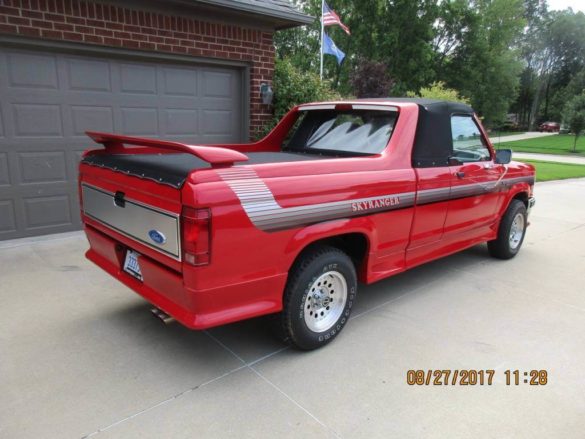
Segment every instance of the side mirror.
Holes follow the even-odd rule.
[[[498,149],[497,151],[496,149],[495,163],[498,164],[507,164],[511,162],[512,156],[512,150],[510,149]]]

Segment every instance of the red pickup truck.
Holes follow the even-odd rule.
[[[157,307],[159,315],[173,318],[189,328],[202,329],[267,314],[276,314],[280,333],[298,348],[311,349],[324,345],[337,336],[347,322],[356,297],[358,281],[368,284],[486,241],[491,255],[505,260],[516,256],[522,244],[533,199],[534,167],[511,161],[511,150],[494,150],[473,109],[463,104],[432,100],[388,98],[305,104],[292,109],[264,139],[252,144],[199,146],[168,141],[89,132],[90,138],[106,147],[87,151],[80,164],[79,185],[82,217],[90,248],[85,256]]]

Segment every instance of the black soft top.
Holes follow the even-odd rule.
[[[391,103],[416,103],[419,107],[419,117],[414,145],[412,153],[412,167],[431,167],[448,166],[452,150],[451,116],[455,114],[473,116],[474,110],[468,105],[455,102],[422,98],[389,98],[362,99],[366,101],[381,101]]]

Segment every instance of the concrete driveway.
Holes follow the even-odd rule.
[[[268,334],[263,318],[195,333],[176,325],[166,327],[149,314],[150,305],[83,259],[86,242],[80,234],[42,242],[3,243],[0,249],[0,438],[66,438],[257,437],[494,438],[583,438],[585,423],[585,179],[537,184],[537,203],[523,250],[517,258],[507,262],[490,259],[483,245],[361,289],[352,319],[340,337],[324,349],[303,354],[278,343]],[[408,386],[405,379],[409,369],[496,369],[492,386]],[[505,385],[505,370],[547,369],[547,386]]]

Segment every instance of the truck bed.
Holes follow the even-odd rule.
[[[165,154],[107,154],[89,155],[82,159],[82,163],[105,168],[118,172],[151,180],[177,188],[181,188],[190,172],[197,169],[211,168],[210,164],[193,155],[185,153],[169,153]],[[331,158],[315,154],[280,152],[251,152],[245,154],[249,157],[249,161],[243,162],[239,165],[288,162],[316,160]]]

